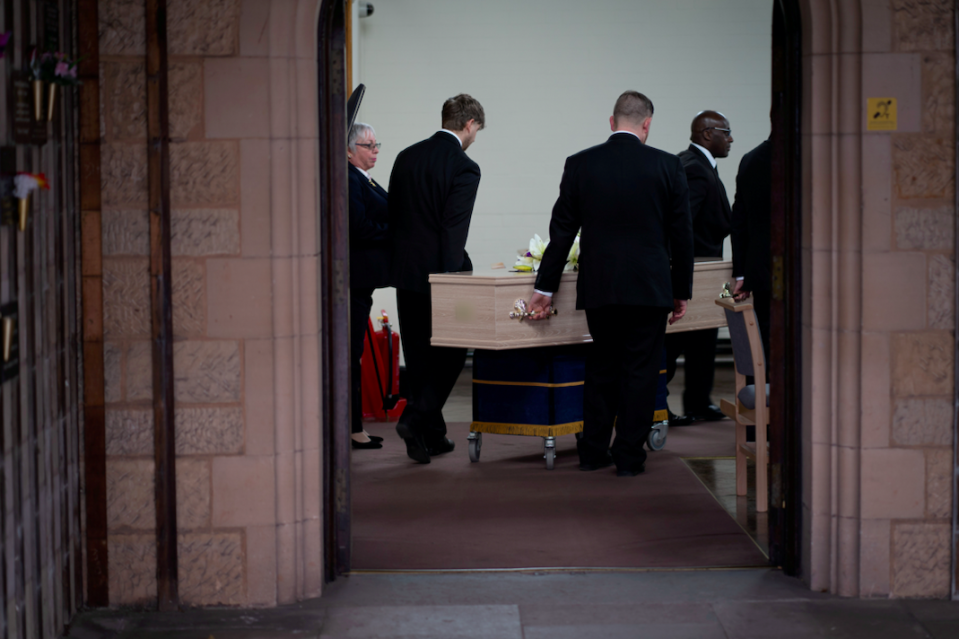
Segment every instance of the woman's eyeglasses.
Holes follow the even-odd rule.
[[[381,143],[356,143],[355,146],[363,147],[371,151],[375,148],[375,149],[379,150],[382,145]]]

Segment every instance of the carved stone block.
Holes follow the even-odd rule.
[[[205,331],[206,323],[204,290],[205,280],[205,269],[202,263],[188,259],[174,259],[172,265],[173,332],[176,338],[192,336],[202,336]]]
[[[954,190],[954,151],[952,141],[946,138],[921,135],[901,134],[893,137],[893,163],[898,194],[899,198],[951,198]]]
[[[148,134],[146,106],[147,102],[146,87],[146,72],[145,63],[141,59],[128,62],[109,61],[101,63],[101,96],[104,122],[106,126],[105,135],[108,141],[123,140],[145,140]]]
[[[118,402],[122,400],[122,349],[120,345],[114,342],[104,342],[104,367],[105,401],[108,403]]]
[[[146,144],[140,144],[102,144],[101,149],[101,178],[103,208],[131,208],[148,209],[147,150]]]
[[[115,209],[102,211],[102,248],[104,256],[148,256],[150,243],[149,215],[146,210]]]
[[[896,211],[895,216],[896,242],[898,248],[904,250],[940,250],[951,249],[954,242],[953,221],[954,213],[951,208],[941,207],[934,209],[901,208]]]
[[[922,130],[927,133],[933,133],[952,138],[954,133],[955,125],[954,117],[955,109],[955,61],[952,54],[931,53],[923,55],[922,70]]]
[[[934,597],[943,598],[948,595],[950,587],[950,523],[898,523],[893,526],[893,597]]]
[[[176,410],[176,451],[178,455],[212,455],[235,454],[242,452],[244,442],[243,409],[239,406],[219,408],[180,408]]]
[[[241,367],[239,345],[234,341],[185,341],[174,344],[175,401],[201,403],[238,402],[240,398],[241,378]]]
[[[189,605],[235,605],[243,602],[245,593],[244,584],[244,559],[242,534],[238,532],[225,533],[189,533],[178,536],[180,595],[182,603]]]
[[[99,37],[100,55],[119,55],[146,56],[145,0],[102,0],[98,3]]]
[[[118,409],[106,409],[106,451],[108,455],[138,455],[149,456],[154,454],[154,437],[153,414],[151,410],[135,409],[124,410]]]
[[[182,208],[193,206],[236,206],[238,202],[239,176],[239,150],[236,142],[191,142],[171,144],[171,195],[174,205]]]
[[[952,481],[953,469],[951,448],[926,450],[926,513],[928,518],[945,519],[952,518]]]
[[[148,401],[152,399],[152,343],[148,341],[138,341],[130,344],[127,349],[124,376],[126,400],[131,402],[138,401]]]
[[[952,49],[953,43],[953,17],[951,0],[892,0],[891,7],[894,17],[894,45],[898,51],[923,51]]]
[[[239,0],[206,0],[202,3],[191,0],[169,0],[168,8],[169,50],[172,55],[195,55],[218,56],[233,55],[237,52],[238,46]]]
[[[154,530],[156,517],[154,490],[154,459],[108,459],[106,467],[108,529],[112,531],[137,530]]]
[[[955,279],[954,262],[949,258],[943,255],[931,255],[928,261],[929,266],[928,287],[928,327],[934,329],[952,330],[954,326],[955,302],[955,291],[954,287]]]
[[[906,398],[896,400],[893,418],[893,441],[899,446],[941,446],[950,445],[952,441],[953,408],[950,400],[943,398]]]
[[[148,263],[146,259],[104,259],[103,264],[103,286],[104,334],[106,338],[129,337],[150,337],[150,299]]]
[[[177,459],[176,464],[177,524],[178,530],[187,531],[210,526],[211,502],[211,495],[210,464],[209,460],[187,459]]]
[[[947,331],[915,333],[896,333],[891,336],[892,370],[893,395],[897,397],[940,395],[951,395],[953,390],[953,355],[954,341]]]
[[[240,252],[239,215],[238,210],[220,209],[174,209],[171,214],[172,234],[171,242],[173,256],[189,256],[236,255]]]
[[[202,65],[198,63],[171,63],[169,70],[169,98],[170,110],[169,114],[170,134],[173,139],[183,139],[195,136],[202,137],[203,109],[203,88]]]
[[[110,606],[131,605],[155,605],[157,593],[156,578],[156,535],[118,535],[110,534],[108,538],[108,565],[110,602]]]

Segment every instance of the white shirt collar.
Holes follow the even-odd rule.
[[[625,130],[618,130],[613,132],[613,134],[616,134],[623,133],[632,135],[641,141],[641,138],[635,133],[631,131]]]
[[[698,149],[705,155],[711,166],[715,169],[717,165],[717,161],[716,160],[709,150],[691,141],[692,146],[696,147]]]
[[[368,179],[370,179],[370,174],[366,171],[354,165],[352,165],[353,167],[359,171]]]
[[[444,128],[440,130],[451,135],[455,138],[462,148],[462,141],[458,135],[452,131],[448,130]]]

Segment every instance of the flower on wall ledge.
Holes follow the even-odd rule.
[[[517,256],[517,260],[514,264],[514,270],[522,272],[538,272],[544,252],[549,243],[548,239],[544,241],[538,234],[534,234],[534,236],[529,243],[529,249],[525,253],[521,251]],[[564,270],[569,271],[578,271],[579,245],[580,236],[578,233],[571,247]]]
[[[17,174],[14,178],[14,196],[19,199],[26,199],[34,190],[41,189],[49,190],[50,186],[43,173],[33,174],[23,172]]]
[[[53,52],[40,53],[35,49],[31,54],[29,65],[33,80],[38,80],[49,83],[65,86],[74,86],[80,83],[77,77],[77,66],[78,60],[73,60],[63,53]]]

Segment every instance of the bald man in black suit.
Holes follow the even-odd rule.
[[[584,431],[578,445],[581,471],[593,471],[615,464],[618,476],[629,477],[645,472],[646,452],[643,447],[651,429],[667,319],[672,310],[671,324],[684,316],[692,285],[693,241],[685,175],[678,157],[645,145],[653,113],[653,103],[641,93],[629,90],[618,98],[609,122],[613,133],[607,141],[567,158],[549,229],[550,242],[543,256],[530,306],[535,319],[547,318],[571,245],[582,228],[576,299],[576,309],[584,309],[593,343],[587,358],[584,393]],[[616,439],[609,448],[615,419]]]
[[[703,111],[694,118],[691,125],[691,143],[687,149],[679,153],[689,185],[689,203],[694,235],[694,254],[696,258],[722,259],[724,240],[731,230],[731,210],[725,188],[716,168],[717,159],[728,157],[733,139],[729,123],[725,116],[715,111]],[[713,385],[718,328],[669,334],[666,339],[667,359],[667,379],[671,380],[675,373],[677,356],[684,354],[685,389],[683,395],[685,418],[671,417],[671,426],[686,425],[695,420],[717,421],[726,418],[710,398]]]

